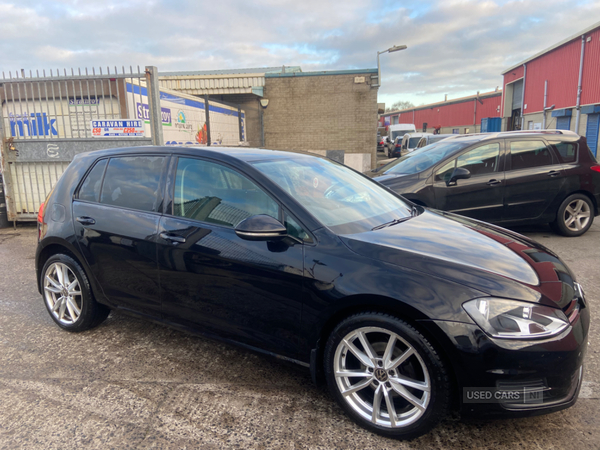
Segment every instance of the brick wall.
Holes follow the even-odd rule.
[[[264,125],[265,147],[272,149],[312,151],[317,150],[343,150],[347,153],[371,153],[371,166],[375,168],[376,154],[377,114],[377,88],[370,87],[371,73],[363,74],[336,74],[273,78],[269,77],[265,78],[264,97],[270,101],[264,112]],[[355,77],[365,77],[365,83],[355,83]]]
[[[246,139],[250,147],[262,147],[261,137],[260,110],[259,97],[253,94],[228,94],[226,95],[214,95],[210,96],[210,99],[219,100],[239,105],[242,110],[244,110],[246,127],[245,131],[246,135]]]

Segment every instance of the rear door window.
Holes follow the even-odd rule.
[[[103,204],[147,211],[157,211],[157,207],[159,195],[159,185],[164,163],[166,158],[162,156],[129,156],[111,158],[108,164],[104,178],[100,200]]]
[[[553,159],[550,150],[543,141],[537,141],[530,140],[526,141],[514,141],[510,142],[511,156],[510,154],[511,170],[516,170],[549,165],[553,165]]]

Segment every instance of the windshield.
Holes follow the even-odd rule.
[[[258,161],[252,163],[254,167],[268,177],[297,201],[320,222],[337,234],[351,234],[370,230],[375,227],[391,221],[408,218],[412,215],[412,207],[375,182],[339,164],[319,158],[299,158],[282,160]]]
[[[391,136],[390,140],[392,141],[398,137],[402,137],[403,136],[408,132],[411,130],[400,130],[398,131],[391,131],[390,137]]]
[[[415,148],[420,140],[422,138],[420,137],[412,137],[414,138],[409,138],[408,147],[409,148]]]
[[[472,144],[474,142],[460,142],[452,141],[448,142],[442,141],[421,148],[400,158],[395,162],[386,167],[385,174],[412,174],[420,172],[430,168],[443,158],[460,150]]]

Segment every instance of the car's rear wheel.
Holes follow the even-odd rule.
[[[586,195],[580,194],[573,194],[565,199],[558,209],[556,219],[551,225],[552,229],[556,232],[565,236],[572,237],[579,236],[585,233],[592,225],[594,217],[594,207],[591,201]]]
[[[407,323],[389,315],[380,313],[362,313],[350,317],[339,324],[328,339],[324,355],[325,371],[329,389],[340,405],[352,419],[360,425],[379,434],[400,439],[412,439],[429,431],[445,416],[449,402],[450,388],[446,370],[441,360],[427,339]]]
[[[62,328],[69,331],[83,331],[96,326],[106,319],[110,311],[106,306],[99,304],[95,301],[86,275],[79,263],[69,256],[64,254],[55,254],[47,260],[42,270],[41,286],[46,307],[53,320]]]

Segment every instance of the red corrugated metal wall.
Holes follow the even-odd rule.
[[[581,103],[582,105],[591,104],[596,104],[600,103],[600,29],[598,29],[589,34],[591,41],[586,43],[585,47],[582,86]]]
[[[574,40],[526,64],[527,68],[525,88],[525,103],[528,107],[523,110],[525,114],[543,111],[544,86],[545,80],[548,80],[548,89],[547,106],[555,105],[555,109],[559,109],[574,106],[576,102],[581,44],[581,40]]]
[[[475,100],[471,99],[463,102],[446,105],[436,105],[426,109],[414,110],[414,116],[412,110],[399,114],[399,118],[398,123],[414,123],[418,131],[422,129],[423,123],[427,123],[428,129],[439,125],[442,127],[456,127],[473,125],[474,121],[474,104]],[[500,117],[498,110],[501,99],[501,94],[493,97],[487,97],[482,100],[483,104],[477,102],[477,114],[475,120],[475,124],[480,124],[481,118],[492,117]]]
[[[525,94],[525,103],[527,107],[524,111],[525,115],[543,111],[544,89],[545,81],[548,80],[547,106],[555,105],[555,109],[573,108],[576,104],[581,48],[581,39],[576,39],[527,63]],[[590,42],[586,42],[585,46],[581,104],[600,104],[600,28],[585,36],[591,38]],[[504,75],[504,87],[506,92],[506,84],[523,77],[523,67],[521,66]]]

